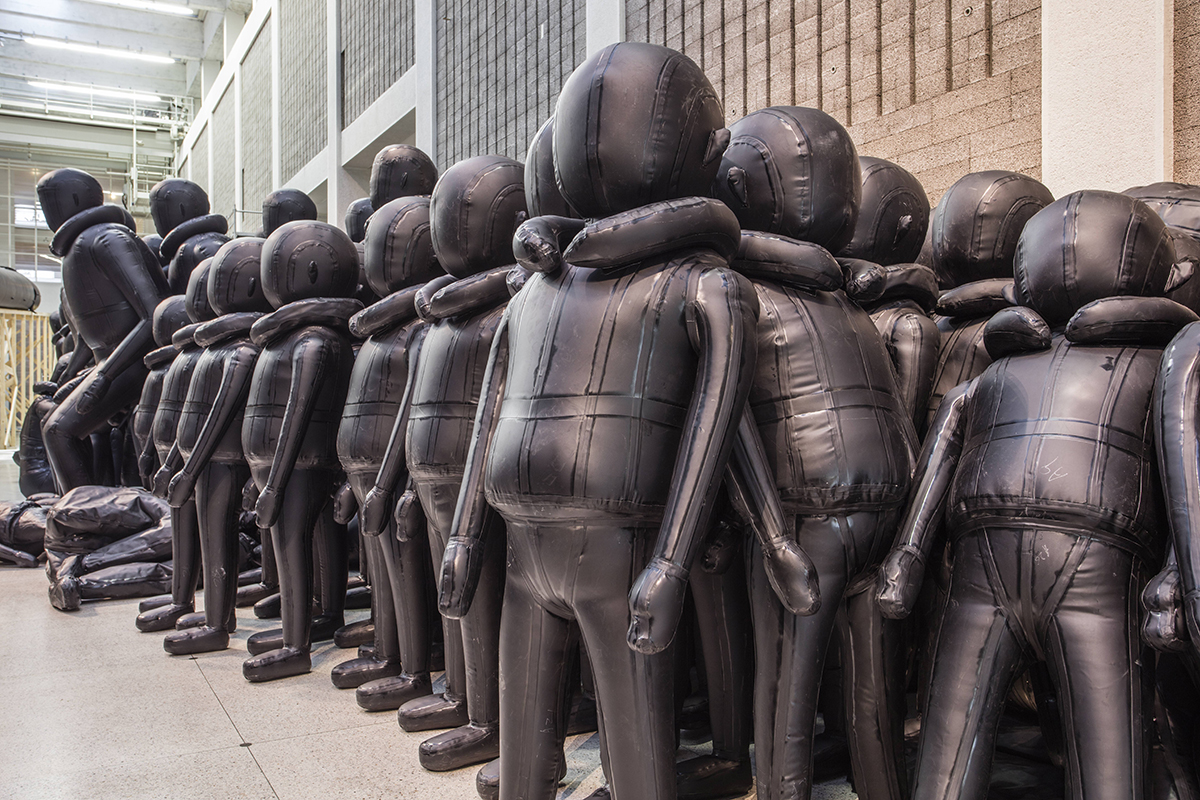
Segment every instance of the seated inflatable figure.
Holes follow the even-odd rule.
[[[55,407],[52,396],[57,388],[53,383],[40,382],[34,385],[35,398],[27,409],[21,423],[20,446],[13,454],[13,458],[19,469],[19,486],[22,494],[26,497],[54,492],[53,474],[47,459],[41,428],[42,420],[52,412]]]
[[[274,191],[267,195],[262,204],[262,227],[261,238],[269,237],[274,231],[287,222],[303,220],[317,220],[318,210],[313,200],[305,193],[297,189],[284,188]]]
[[[250,339],[262,349],[256,361],[241,433],[243,450],[259,494],[254,507],[260,527],[270,527],[280,585],[282,624],[281,646],[244,661],[243,674],[249,681],[265,681],[308,672],[311,666],[313,574],[312,553],[315,530],[320,524],[325,571],[345,575],[344,563],[337,564],[336,546],[333,519],[332,497],[339,468],[334,444],[353,361],[348,322],[363,305],[350,297],[357,285],[358,263],[353,241],[336,227],[319,222],[299,221],[283,224],[267,240],[262,250],[261,289],[275,311],[253,324]],[[339,598],[335,586],[321,598],[328,634],[341,625],[345,590],[343,581]]]
[[[429,197],[412,195],[388,202],[373,215],[366,242],[366,276],[374,292],[385,297],[351,319],[351,332],[365,339],[356,358],[337,439],[339,458],[357,503],[363,504],[376,481],[382,464],[389,456],[404,469],[403,434],[390,444],[400,452],[388,452],[393,429],[406,430],[411,393],[409,386],[427,324],[417,316],[416,299],[421,287],[441,276],[443,285],[449,281],[434,256],[429,227]],[[428,609],[430,600],[428,554],[422,530],[409,531],[401,542],[391,513],[386,514],[381,529],[362,530],[362,540],[371,577],[375,648],[371,657],[354,659],[335,667],[331,678],[338,688],[357,687],[357,703],[369,710],[395,709],[411,699],[430,694]]]
[[[251,325],[272,309],[262,290],[260,260],[264,239],[240,238],[223,245],[208,267],[204,290],[216,318],[197,326],[192,338],[201,349],[179,417],[177,440],[182,466],[171,479],[167,495],[173,510],[195,503],[205,575],[205,624],[174,632],[164,638],[164,649],[173,655],[224,650],[236,623],[234,614],[239,555],[238,536],[242,491],[250,475],[240,445],[243,414],[259,349],[250,339]]]
[[[740,230],[727,206],[706,197],[728,140],[716,94],[698,67],[686,56],[656,45],[623,42],[598,51],[577,68],[565,83],[556,108],[552,151],[559,187],[570,206],[593,223],[543,215],[521,226],[513,243],[523,265],[539,270],[510,302],[495,331],[442,572],[440,607],[452,617],[468,612],[478,576],[490,558],[488,504],[505,517],[509,552],[501,649],[501,799],[555,797],[565,714],[546,712],[560,707],[571,619],[576,620],[593,667],[610,790],[617,800],[673,798],[675,737],[670,644],[683,608],[688,577],[741,419],[754,363],[757,305],[751,285],[728,267]]]
[[[159,347],[147,354],[144,360],[149,372],[143,386],[142,395],[132,417],[132,431],[138,455],[138,469],[146,490],[153,489],[153,479],[161,464],[153,438],[154,418],[161,398],[164,379],[170,366],[180,351],[172,342],[172,338],[177,331],[190,323],[184,295],[174,295],[163,300],[155,310],[153,320],[154,341]]]
[[[854,234],[862,187],[858,158],[848,133],[831,116],[812,108],[774,107],[754,112],[731,126],[732,140],[713,186],[742,222],[741,244],[732,266],[753,281],[761,311],[756,340],[758,355],[749,404],[765,445],[772,480],[782,498],[788,533],[815,562],[821,585],[821,608],[808,617],[792,613],[773,592],[763,558],[751,557],[750,578],[756,642],[755,733],[758,796],[767,800],[810,797],[818,694],[826,653],[841,609],[850,620],[844,645],[851,759],[856,789],[862,797],[899,798],[904,783],[901,756],[903,694],[888,666],[898,667],[899,658],[886,658],[897,645],[896,631],[886,629],[869,609],[874,571],[893,535],[895,518],[906,493],[915,451],[915,435],[887,351],[871,318],[854,300],[878,298],[886,282],[879,266],[852,260],[845,272],[829,253],[844,247]]]
[[[171,292],[155,257],[135,233],[133,219],[124,208],[103,204],[103,190],[94,177],[75,169],[61,169],[42,175],[37,187],[40,206],[49,226],[56,232],[49,248],[63,260],[63,288],[78,343],[88,348],[81,355],[95,359],[96,367],[76,384],[61,387],[58,407],[43,420],[43,436],[47,453],[60,493],[93,481],[86,438],[106,427],[110,418],[136,404],[147,370],[142,360],[153,346],[151,319],[156,305]]]
[[[1030,218],[1054,199],[1050,192],[1039,181],[1019,173],[1002,171],[985,171],[966,175],[949,188],[934,210],[930,228],[932,266],[945,293],[940,297],[937,309],[941,343],[939,361],[924,423],[917,427],[922,436],[937,411],[943,396],[952,388],[980,374],[991,361],[982,342],[984,324],[995,313],[1012,303],[1003,291],[1011,284],[1016,246],[1023,227]]]
[[[1153,392],[1165,344],[1197,315],[1161,295],[1187,278],[1190,266],[1177,266],[1167,226],[1142,202],[1109,192],[1085,191],[1062,197],[1027,221],[1016,249],[1014,294],[1019,306],[999,312],[987,323],[983,339],[993,362],[983,373],[946,395],[919,458],[915,486],[895,545],[881,570],[878,599],[885,614],[901,617],[913,609],[939,520],[944,516],[951,543],[953,570],[936,644],[913,797],[918,798],[985,798],[1000,711],[1013,679],[1028,661],[1045,662],[1062,712],[1068,793],[1087,799],[1143,797],[1147,752],[1142,673],[1143,656],[1135,604],[1149,566],[1162,564],[1165,520],[1151,434]]]
[[[899,165],[883,159],[859,156],[862,185],[859,209],[851,240],[836,253],[836,257],[859,259],[885,266],[912,263],[920,256],[930,221],[930,205],[923,187],[914,175]]]
[[[169,263],[166,268],[172,294],[185,294],[192,271],[204,260],[212,257],[227,240],[228,222],[224,216],[210,213],[209,197],[199,185],[181,178],[168,178],[155,185],[150,192],[151,215],[159,235],[163,237],[157,254],[160,260]]]
[[[190,323],[172,334],[172,343],[178,352],[167,369],[154,416],[151,437],[161,465],[154,476],[153,489],[156,495],[165,498],[170,479],[183,465],[183,455],[177,437],[179,424],[194,372],[204,350],[193,339],[200,325],[216,316],[207,296],[207,275],[212,262],[207,258],[190,274],[185,306]],[[194,500],[171,510],[173,545],[172,603],[138,614],[136,625],[141,631],[162,631],[175,627],[183,617],[194,612],[194,600],[201,569],[201,555],[196,504]],[[204,619],[201,615],[190,619],[194,625]],[[164,315],[170,312],[164,307]]]

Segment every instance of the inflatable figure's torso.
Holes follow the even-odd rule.
[[[155,447],[164,462],[176,440],[180,418],[196,366],[204,351],[189,340],[171,363],[163,380],[161,393],[154,416],[152,431]]]

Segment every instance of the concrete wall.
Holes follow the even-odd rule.
[[[1173,82],[1174,150],[1173,168],[1175,180],[1187,183],[1200,183],[1200,0],[1174,0],[1174,35],[1173,40],[1174,78]]]
[[[414,13],[414,0],[341,0],[342,105],[342,126],[350,124],[404,74],[413,64],[415,56],[413,23]]]
[[[264,26],[255,38],[243,62],[240,75],[241,153],[240,179],[241,185],[241,207],[250,212],[259,210],[265,196],[274,189],[272,185],[271,74],[271,26]],[[247,214],[244,220],[238,220],[239,229],[252,232],[258,228],[256,215]]]
[[[282,170],[284,175],[294,175],[310,160],[320,153],[327,143],[327,97],[325,0],[283,0],[279,6],[280,52],[281,56],[280,73],[282,96],[281,110],[282,150]]]
[[[210,204],[213,213],[230,216],[236,208],[235,187],[237,176],[237,167],[235,159],[236,138],[235,119],[236,106],[235,97],[235,87],[230,85],[216,105],[212,115],[211,129],[212,149]]]

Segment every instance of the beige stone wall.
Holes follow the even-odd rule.
[[[664,44],[686,52],[701,65],[720,92],[730,121],[767,105],[790,104],[820,107],[847,125],[862,154],[892,159],[920,177],[934,203],[958,176],[983,169],[1010,169],[1041,177],[1040,0],[683,0],[626,0],[626,39]]]
[[[1200,184],[1200,0],[1175,0],[1174,25],[1174,180],[1187,183]]]

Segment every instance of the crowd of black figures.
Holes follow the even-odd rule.
[[[596,52],[572,73],[523,163],[494,155],[466,159],[442,172],[415,146],[388,146],[374,160],[369,196],[350,205],[344,230],[320,222],[308,196],[284,189],[267,197],[260,236],[232,238],[196,183],[168,178],[150,193],[157,236],[137,237],[126,210],[105,203],[98,182],[73,168],[45,174],[37,190],[63,268],[62,363],[26,423],[31,443],[39,429],[57,492],[97,483],[90,442],[122,418],[128,474],[171,504],[173,592],[136,619],[174,655],[226,649],[242,604],[283,624],[248,638],[244,677],[263,682],[308,672],[313,640],[361,647],[332,677],[369,711],[395,710],[405,731],[441,731],[420,745],[420,762],[431,771],[481,764],[479,793],[508,800],[553,798],[566,769],[564,736],[599,726],[607,795],[623,800],[727,797],[751,790],[751,743],[759,799],[809,798],[814,782],[840,761],[863,799],[987,798],[1003,715],[1036,708],[1045,758],[1063,769],[1050,796],[1085,798],[1197,797],[1200,654],[1200,280],[1187,281],[1200,257],[1200,187],[1163,183],[1124,192],[1081,191],[1056,199],[1034,178],[1004,170],[967,174],[932,210],[919,182],[899,165],[858,155],[845,129],[818,109],[771,106],[727,125],[711,83],[688,57],[659,46],[624,43]],[[705,688],[713,753],[676,764],[676,745],[693,679]],[[348,550],[356,528],[372,620],[347,627]],[[238,589],[246,519],[261,539],[261,574]],[[66,573],[51,579],[61,603],[79,588]],[[445,669],[445,690],[434,694],[432,669]],[[201,571],[205,611],[193,612]]]

